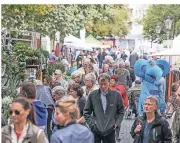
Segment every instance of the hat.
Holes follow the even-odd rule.
[[[58,69],[56,71],[55,69],[55,74],[62,74],[62,71]]]

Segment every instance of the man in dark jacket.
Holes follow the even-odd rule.
[[[20,85],[20,96],[22,96],[28,99],[32,104],[34,108],[35,115],[35,119],[37,126],[44,130],[45,130],[47,126],[47,122],[48,114],[46,107],[40,100],[36,100],[36,88],[34,84],[30,82],[25,82]]]
[[[110,76],[104,73],[99,76],[98,80],[100,89],[91,92],[88,97],[86,105],[84,109],[84,117],[88,125],[91,129],[94,134],[95,138],[95,143],[101,143],[102,140],[103,142],[104,143],[115,143],[115,128],[119,128],[118,127],[121,123],[123,119],[124,113],[124,107],[123,103],[122,98],[119,92],[115,90],[110,90],[109,88],[110,80]]]
[[[102,64],[104,60],[106,55],[107,55],[105,51],[105,49],[102,53],[101,50],[97,57],[98,59],[99,64],[99,68],[102,68]]]
[[[132,52],[132,53],[129,58],[130,63],[130,67],[132,67],[133,68],[135,63],[139,58],[139,57],[136,51]]]
[[[129,61],[126,61],[125,64],[125,69],[127,69],[129,71],[130,75],[130,79],[128,81],[129,88],[133,87],[132,86],[132,84],[135,80],[135,74],[133,70],[130,66],[130,65]]]

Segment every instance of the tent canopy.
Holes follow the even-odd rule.
[[[92,46],[91,48],[88,44],[81,42],[73,42],[75,43],[71,43],[67,44],[69,43],[65,44],[69,47],[70,47],[81,50],[93,51]]]
[[[71,35],[66,36],[64,39],[64,43],[69,43],[78,42],[82,42],[80,39],[70,34]]]
[[[85,39],[85,43],[92,44],[102,45],[102,43],[91,35],[87,36]]]
[[[149,56],[180,56],[180,35],[179,35],[173,40],[173,44],[172,48],[159,52],[155,53]]]
[[[110,48],[110,46],[108,45],[104,45],[98,40],[91,35],[90,35],[86,37],[85,42],[86,43],[90,45],[91,47],[96,48]]]
[[[179,49],[177,48],[170,48],[172,49],[168,49],[157,53],[155,53],[149,56],[180,56],[180,47]]]

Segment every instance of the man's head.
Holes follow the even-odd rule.
[[[135,80],[135,85],[136,87],[140,87],[141,85],[141,81],[139,80]]]
[[[172,86],[172,92],[176,92],[178,90],[179,86],[179,84],[177,83],[173,83]]]
[[[130,67],[130,62],[129,61],[125,61],[125,67]]]
[[[28,99],[35,99],[36,97],[36,88],[34,84],[30,82],[25,82],[21,84],[20,85],[20,96],[25,97]]]
[[[176,96],[177,94],[176,98],[180,103],[180,86],[176,92]]]
[[[83,61],[83,67],[85,68],[89,67],[89,66],[91,62],[92,61],[88,58],[85,58]]]
[[[153,113],[154,112],[155,113],[158,109],[158,100],[156,96],[149,96],[145,99],[144,104],[144,112],[147,113]]]
[[[55,54],[55,51],[53,50],[50,52],[53,54]]]
[[[120,68],[124,68],[125,66],[125,62],[124,61],[120,61],[119,66]]]
[[[109,65],[108,64],[104,64],[103,66],[103,70],[104,72],[108,72],[109,70]]]
[[[61,78],[62,74],[62,71],[58,69],[56,71],[55,69],[54,75],[56,79],[56,80],[60,78]]]
[[[105,73],[104,73],[100,74],[100,75],[98,79],[99,85],[101,92],[105,92],[108,91],[110,83],[110,79],[111,79],[109,75]]]

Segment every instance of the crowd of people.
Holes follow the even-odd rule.
[[[177,101],[177,105],[174,109],[174,113],[172,117],[172,125],[169,125],[168,121],[158,112],[158,101],[155,96],[149,95],[144,102],[144,109],[143,114],[138,115],[137,110],[137,104],[140,91],[140,87],[142,81],[135,76],[133,69],[136,60],[140,58],[146,59],[148,57],[139,57],[137,53],[133,52],[129,55],[123,52],[118,51],[116,46],[108,51],[103,50],[103,51],[88,53],[81,52],[77,57],[77,69],[71,73],[71,77],[68,81],[64,79],[64,74],[60,69],[56,69],[53,75],[51,75],[42,81],[36,80],[36,83],[28,82],[24,82],[19,85],[20,90],[18,98],[14,99],[10,107],[10,120],[8,124],[4,122],[2,129],[2,143],[15,143],[13,142],[24,143],[77,143],[113,143],[120,142],[120,134],[121,124],[124,118],[125,113],[128,108],[131,108],[133,113],[136,118],[132,126],[130,133],[135,143],[180,143],[180,109],[178,105],[180,102],[180,85],[176,83],[176,88],[173,93],[173,100]],[[51,60],[57,60],[52,54],[50,56]]]

